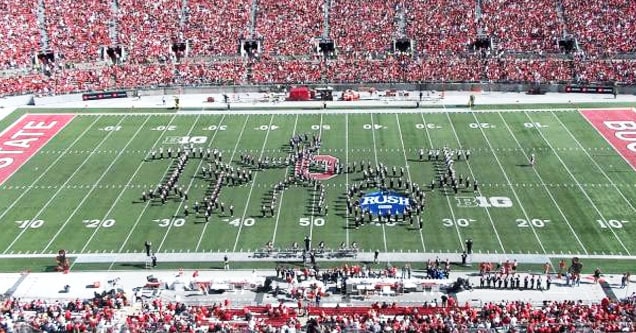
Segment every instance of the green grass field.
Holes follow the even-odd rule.
[[[399,114],[387,113],[351,114],[227,115],[220,113],[188,115],[166,114],[80,114],[1,186],[0,203],[0,254],[52,254],[63,248],[72,254],[142,252],[144,241],[151,240],[156,252],[252,252],[271,240],[275,247],[285,248],[309,235],[315,243],[323,240],[330,249],[356,241],[363,250],[426,252],[459,252],[467,238],[473,238],[476,252],[549,254],[632,255],[636,252],[636,173],[577,111],[540,111],[451,113],[439,112]],[[189,203],[175,199],[164,205],[140,202],[141,192],[161,183],[174,161],[167,159],[149,161],[149,151],[176,146],[176,140],[193,140],[197,147],[220,149],[225,160],[237,166],[240,154],[277,158],[287,156],[289,138],[296,132],[322,136],[321,154],[336,156],[343,164],[364,161],[405,168],[405,178],[427,188],[423,230],[405,223],[375,223],[352,229],[343,204],[347,186],[361,181],[361,173],[344,173],[324,182],[329,215],[316,214],[310,204],[314,197],[312,189],[293,185],[279,197],[281,209],[271,217],[262,218],[260,209],[274,185],[290,174],[292,167],[255,170],[252,183],[222,188],[220,200],[235,207],[234,215],[215,213],[207,224],[201,216],[183,216],[183,207],[202,200],[211,181],[198,177],[200,168],[208,163],[197,158],[190,159],[179,182],[189,193]],[[479,191],[461,188],[456,195],[452,191],[428,190],[431,180],[437,179],[435,162],[419,161],[418,149],[443,148],[471,150],[471,160],[455,162],[457,173],[480,181]],[[533,152],[538,162],[534,168],[526,165]],[[2,123],[8,127],[11,117]]]

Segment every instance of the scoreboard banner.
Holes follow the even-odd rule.
[[[118,98],[127,98],[128,96],[126,91],[115,91],[113,92],[88,93],[84,94],[83,93],[82,97],[84,101],[93,100],[109,99]]]

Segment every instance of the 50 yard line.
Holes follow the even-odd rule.
[[[375,124],[373,118],[373,113],[370,113],[371,123],[371,128],[373,144],[373,149],[375,161],[375,166],[376,170],[379,167],[378,164],[377,148],[375,136],[375,129],[376,131]],[[384,247],[384,252],[387,252],[388,250],[386,231],[385,224],[380,222],[382,226],[383,235]]]

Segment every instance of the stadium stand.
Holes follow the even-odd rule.
[[[2,0],[0,5],[7,10],[0,33],[5,41],[0,47],[5,72],[0,77],[0,95],[33,93],[54,94],[96,90],[174,85],[299,83],[453,82],[507,82],[544,83],[567,82],[634,82],[632,53],[636,47],[629,35],[634,25],[636,5],[629,1],[613,0],[603,5],[593,2],[557,1],[505,1],[493,0],[460,2],[447,0],[423,1],[329,1],[314,3],[302,1],[281,5],[271,1],[236,0],[227,2],[211,2],[202,0],[145,2],[137,0],[107,1],[89,1],[73,7],[58,0],[45,0],[35,3]],[[246,39],[261,42],[258,56],[247,59],[239,55],[240,41]],[[315,53],[315,38],[327,37],[334,42],[336,52],[324,58]],[[103,60],[103,47],[122,47],[121,59],[108,67]],[[396,53],[393,42],[399,39],[414,41],[413,48]],[[573,43],[567,47],[559,44],[568,37]],[[475,46],[479,39],[486,44]]]

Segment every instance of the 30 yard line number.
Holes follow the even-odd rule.
[[[158,226],[164,228],[172,226],[173,227],[181,227],[185,225],[186,221],[185,219],[181,218],[172,219],[168,218],[163,218],[165,219],[154,219],[153,222],[157,223]]]

